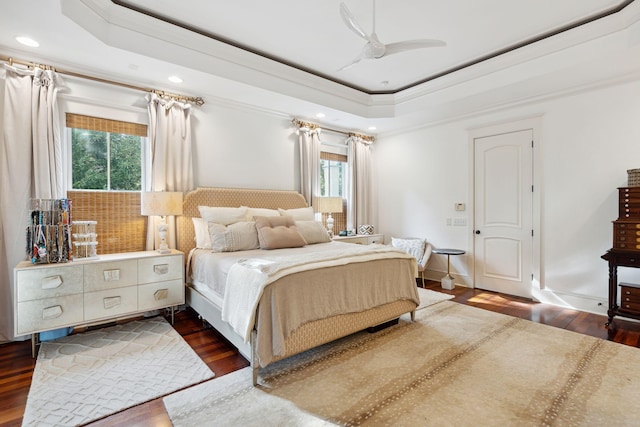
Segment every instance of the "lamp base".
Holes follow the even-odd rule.
[[[156,251],[157,253],[162,254],[167,254],[171,253],[171,249],[167,248],[166,249],[160,248],[159,247]]]

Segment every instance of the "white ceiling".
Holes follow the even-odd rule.
[[[324,112],[328,117],[314,120],[345,129],[365,130],[374,124],[380,133],[445,119],[455,106],[457,115],[465,114],[464,108],[479,108],[515,101],[514,96],[533,97],[561,89],[557,85],[582,85],[611,76],[611,70],[580,56],[580,48],[593,39],[629,29],[640,20],[638,0],[472,0],[441,1],[429,0],[376,0],[376,34],[385,43],[424,38],[443,39],[448,46],[417,50],[360,62],[345,70],[338,71],[357,56],[366,42],[347,28],[339,13],[341,0],[279,0],[275,1],[173,0],[25,0],[3,2],[0,18],[0,54],[21,59],[45,61],[62,68],[146,86],[249,105],[312,120],[317,112]],[[372,30],[372,0],[343,0],[367,34]],[[15,41],[17,35],[28,35],[40,42],[40,48],[26,48]],[[517,80],[506,80],[500,72],[527,64]],[[618,72],[635,72],[638,60],[625,58]],[[573,62],[553,55],[573,48]],[[170,75],[179,75],[185,81],[178,85],[165,80]]]

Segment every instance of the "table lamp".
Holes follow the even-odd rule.
[[[160,240],[160,244],[157,251],[162,254],[171,252],[166,243],[167,232],[168,226],[165,218],[169,215],[181,215],[183,212],[183,192],[141,192],[141,215],[146,216],[160,216],[161,220],[158,226],[158,233]]]
[[[340,197],[317,197],[317,211],[323,213],[329,214],[326,220],[327,225],[327,229],[330,236],[333,237],[333,228],[334,220],[331,214],[341,212],[343,211],[343,199]]]

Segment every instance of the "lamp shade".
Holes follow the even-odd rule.
[[[157,216],[180,215],[183,213],[183,192],[141,192],[141,215],[148,216]]]
[[[335,213],[343,211],[343,199],[340,197],[317,197],[317,211],[323,213]]]

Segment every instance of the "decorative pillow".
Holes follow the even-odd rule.
[[[212,249],[211,239],[207,223],[202,220],[204,219],[197,217],[193,217],[192,219],[194,227],[196,248],[207,249]]]
[[[226,226],[215,222],[209,222],[208,224],[211,242],[211,249],[215,252],[230,252],[255,249],[259,248],[259,242],[255,222],[240,221]]]
[[[259,208],[255,208],[247,207],[247,221],[253,221],[253,217],[256,216],[280,216],[279,210],[275,209]]]
[[[322,223],[318,221],[295,221],[298,230],[308,244],[313,244],[326,242],[330,242],[331,239],[327,231]]]
[[[213,222],[218,223],[223,225],[227,225],[242,221],[246,221],[247,207],[240,207],[236,208],[228,207],[220,207],[198,206],[201,216],[205,223]]]
[[[292,217],[288,216],[271,217],[259,216],[254,217],[261,249],[273,249],[299,247],[305,246],[307,243],[304,238],[297,229],[295,222]]]
[[[415,257],[419,263],[424,254],[426,245],[426,239],[416,238],[396,238],[392,237],[391,242],[392,246],[402,250]]]
[[[278,210],[281,216],[288,216],[292,217],[294,221],[309,221],[315,219],[315,214],[312,207],[305,207],[307,208],[283,209],[279,208]]]

